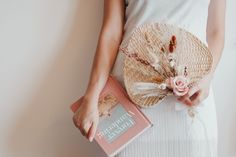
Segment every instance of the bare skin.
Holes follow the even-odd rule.
[[[124,24],[125,2],[124,0],[104,0],[104,11],[103,22],[99,37],[96,52],[94,57],[92,69],[88,86],[86,91],[80,108],[74,113],[73,119],[75,126],[78,127],[82,134],[90,141],[92,141],[95,135],[99,119],[98,108],[98,102],[99,94],[103,88],[106,82],[110,72],[114,64],[117,54],[120,43],[122,39],[123,33]]]
[[[124,0],[104,0],[104,13],[103,22],[96,51],[94,58],[93,65],[88,86],[86,91],[80,108],[74,113],[73,119],[75,126],[78,127],[81,132],[85,137],[91,141],[93,140],[97,127],[99,121],[98,108],[98,102],[99,94],[103,88],[105,84],[111,69],[114,64],[117,54],[119,45],[122,39],[123,33],[124,24],[125,2]],[[212,70],[209,75],[204,78],[184,96],[179,97],[179,101],[187,105],[197,105],[202,101],[208,96],[209,92],[210,83],[213,77],[216,68],[221,57],[222,52],[224,45],[225,19],[225,6],[226,0],[211,0],[209,7],[207,26],[207,40],[209,48],[212,52],[214,61]]]
[[[214,75],[215,70],[220,60],[224,46],[225,30],[225,16],[226,0],[211,0],[210,2],[208,14],[207,29],[206,28],[207,34],[207,40],[208,46],[212,53],[213,57],[213,66],[211,72],[205,77],[195,86],[191,88],[187,94],[183,96],[178,98],[179,101],[185,104],[190,106],[195,105],[197,105],[207,98],[209,94],[210,84]]]

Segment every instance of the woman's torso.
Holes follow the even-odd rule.
[[[189,31],[195,35],[206,44],[206,31],[208,11],[208,7],[210,0],[126,0],[126,9],[125,16],[126,20],[124,28],[125,29],[124,40],[130,35],[134,27],[145,23],[154,22],[168,23],[176,25]]]
[[[196,36],[206,44],[206,31],[208,11],[208,7],[210,0],[125,0],[126,2],[125,20],[124,31],[124,35],[122,40],[121,47],[125,47],[127,43],[128,37],[131,35],[134,28],[145,23],[153,22],[157,22],[173,24],[185,29],[192,33]],[[112,70],[112,72],[117,78],[121,83],[124,88],[123,67],[124,59],[125,55],[123,53],[119,52]]]

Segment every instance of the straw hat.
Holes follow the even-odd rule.
[[[173,25],[156,23],[147,23],[149,24],[144,24],[135,28],[125,44],[122,44],[119,48],[125,55],[124,67],[123,71],[125,88],[131,100],[136,104],[142,107],[150,107],[162,101],[167,95],[174,95],[181,96],[187,93],[188,89],[200,80],[205,75],[209,73],[211,69],[213,60],[212,55],[206,45],[195,36],[189,32],[183,29]]]

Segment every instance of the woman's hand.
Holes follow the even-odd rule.
[[[73,117],[73,121],[76,127],[78,127],[83,136],[85,136],[91,142],[93,139],[95,135],[97,127],[99,120],[99,113],[97,105],[98,103],[98,99],[96,98],[88,97],[90,98],[85,97],[82,99],[82,103],[81,103],[79,108],[78,109],[75,113]]]
[[[208,97],[210,85],[211,79],[212,81],[213,74],[216,68],[221,57],[222,51],[224,47],[225,29],[225,16],[226,4],[226,0],[211,0],[210,2],[208,14],[207,25],[207,40],[208,46],[210,50],[212,53],[213,59],[213,63],[211,73],[202,79],[197,85],[190,89],[188,93],[186,95],[179,97],[179,99],[178,100],[189,106],[196,105],[203,101],[204,99]]]
[[[210,74],[209,74],[199,81],[199,83],[194,86],[193,87],[189,89],[188,93],[183,96],[179,97],[178,100],[183,103],[189,106],[197,105],[202,102],[202,101],[208,97],[210,88],[210,84],[212,79],[212,75]]]
[[[90,76],[89,82],[84,99],[80,107],[75,113],[73,117],[74,124],[79,128],[82,134],[92,141],[95,135],[99,119],[98,103],[98,99],[99,94],[102,90],[106,82],[110,72],[115,62],[118,51],[119,46],[122,40],[124,30],[125,16],[125,2],[122,0],[104,0],[104,6],[103,23],[100,32],[95,55],[93,61],[92,70]]]

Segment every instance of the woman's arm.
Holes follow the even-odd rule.
[[[213,60],[213,65],[210,73],[205,77],[195,86],[191,88],[187,94],[177,99],[180,101],[189,106],[196,105],[198,104],[206,98],[208,97],[209,93],[210,84],[219,61],[220,60],[224,45],[225,31],[225,18],[226,0],[211,0],[210,3],[208,12],[207,29],[206,27],[207,35],[207,40],[208,46],[211,52],[212,52]]]
[[[211,73],[213,75],[214,72],[219,61],[221,57],[222,52],[224,47],[225,33],[225,14],[226,4],[226,0],[211,0],[209,7],[208,19],[207,26],[207,38],[208,46],[212,53],[213,57],[213,65]]]
[[[85,93],[85,98],[89,98],[94,97],[98,98],[99,94],[104,86],[107,80],[108,76],[116,58],[117,53],[119,44],[120,44],[123,34],[124,21],[125,5],[124,0],[104,0],[104,13],[103,22],[96,51],[94,58],[92,69],[89,82],[87,89]],[[98,104],[93,104],[96,105]]]
[[[78,127],[82,134],[91,141],[92,141],[95,135],[99,120],[98,103],[99,95],[106,83],[108,76],[116,58],[118,50],[123,34],[125,6],[124,0],[104,0],[104,14],[102,27],[100,33],[96,51],[93,62],[93,64],[87,89],[82,100],[80,108],[76,111],[73,117],[73,121],[76,127]]]

